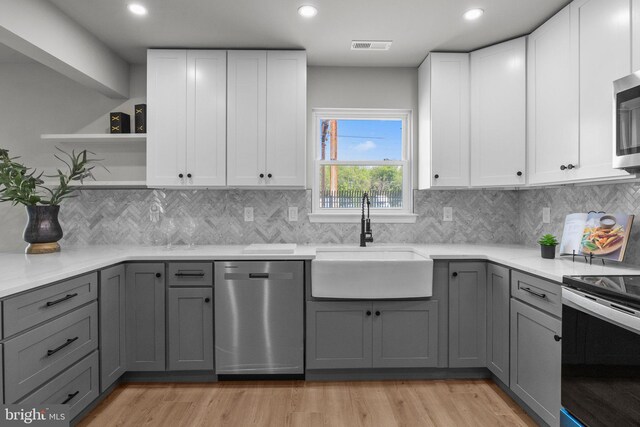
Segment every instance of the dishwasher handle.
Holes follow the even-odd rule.
[[[250,273],[249,276],[250,279],[268,279],[269,277],[269,273]]]

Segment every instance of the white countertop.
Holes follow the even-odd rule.
[[[198,246],[194,248],[175,247],[171,250],[161,247],[127,246],[95,246],[70,248],[64,247],[61,253],[42,255],[27,255],[20,253],[0,253],[0,298],[35,288],[44,285],[126,261],[247,260],[307,260],[315,258],[316,248],[325,247],[339,248],[354,247],[356,245],[298,245],[293,254],[243,254],[244,245],[214,246]],[[578,256],[573,264],[571,258],[541,259],[539,249],[516,245],[437,244],[432,245],[412,244],[371,244],[367,250],[379,250],[386,247],[403,248],[411,248],[424,255],[436,260],[459,260],[470,259],[490,261],[561,283],[563,275],[595,275],[640,274],[640,268],[609,263],[603,266],[599,260],[594,260],[591,266],[584,262],[584,258]]]

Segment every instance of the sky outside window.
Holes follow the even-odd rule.
[[[402,120],[366,120],[338,119],[337,123],[338,133],[338,161],[371,160],[375,161],[388,160],[402,160]],[[325,155],[325,159],[330,160],[330,140],[327,136]]]

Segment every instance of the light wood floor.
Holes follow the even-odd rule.
[[[338,427],[379,426],[383,427],[404,426],[533,426],[537,425],[505,393],[489,380],[436,380],[430,381],[321,382],[286,381],[276,382],[226,382],[207,384],[126,384],[119,387],[83,420],[80,426],[165,426],[169,427],[186,426],[323,426]]]

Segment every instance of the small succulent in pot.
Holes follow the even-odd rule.
[[[558,244],[557,237],[551,234],[546,234],[541,236],[538,242],[541,248],[541,254],[542,258],[549,259],[555,259],[555,249]]]
[[[57,148],[64,156],[55,155],[56,158],[67,166],[68,170],[64,173],[60,168],[55,175],[45,175],[16,161],[19,157],[10,157],[8,150],[0,148],[0,202],[10,202],[14,205],[20,204],[25,205],[28,216],[28,221],[24,231],[24,239],[29,245],[26,252],[32,254],[57,252],[61,249],[57,242],[63,237],[63,232],[58,220],[58,215],[61,201],[76,196],[72,194],[78,189],[74,186],[75,182],[83,182],[86,178],[94,179],[92,171],[100,160],[90,157],[86,149],[77,154],[73,151],[69,153]],[[54,179],[58,185],[52,187],[46,186],[43,177]]]

